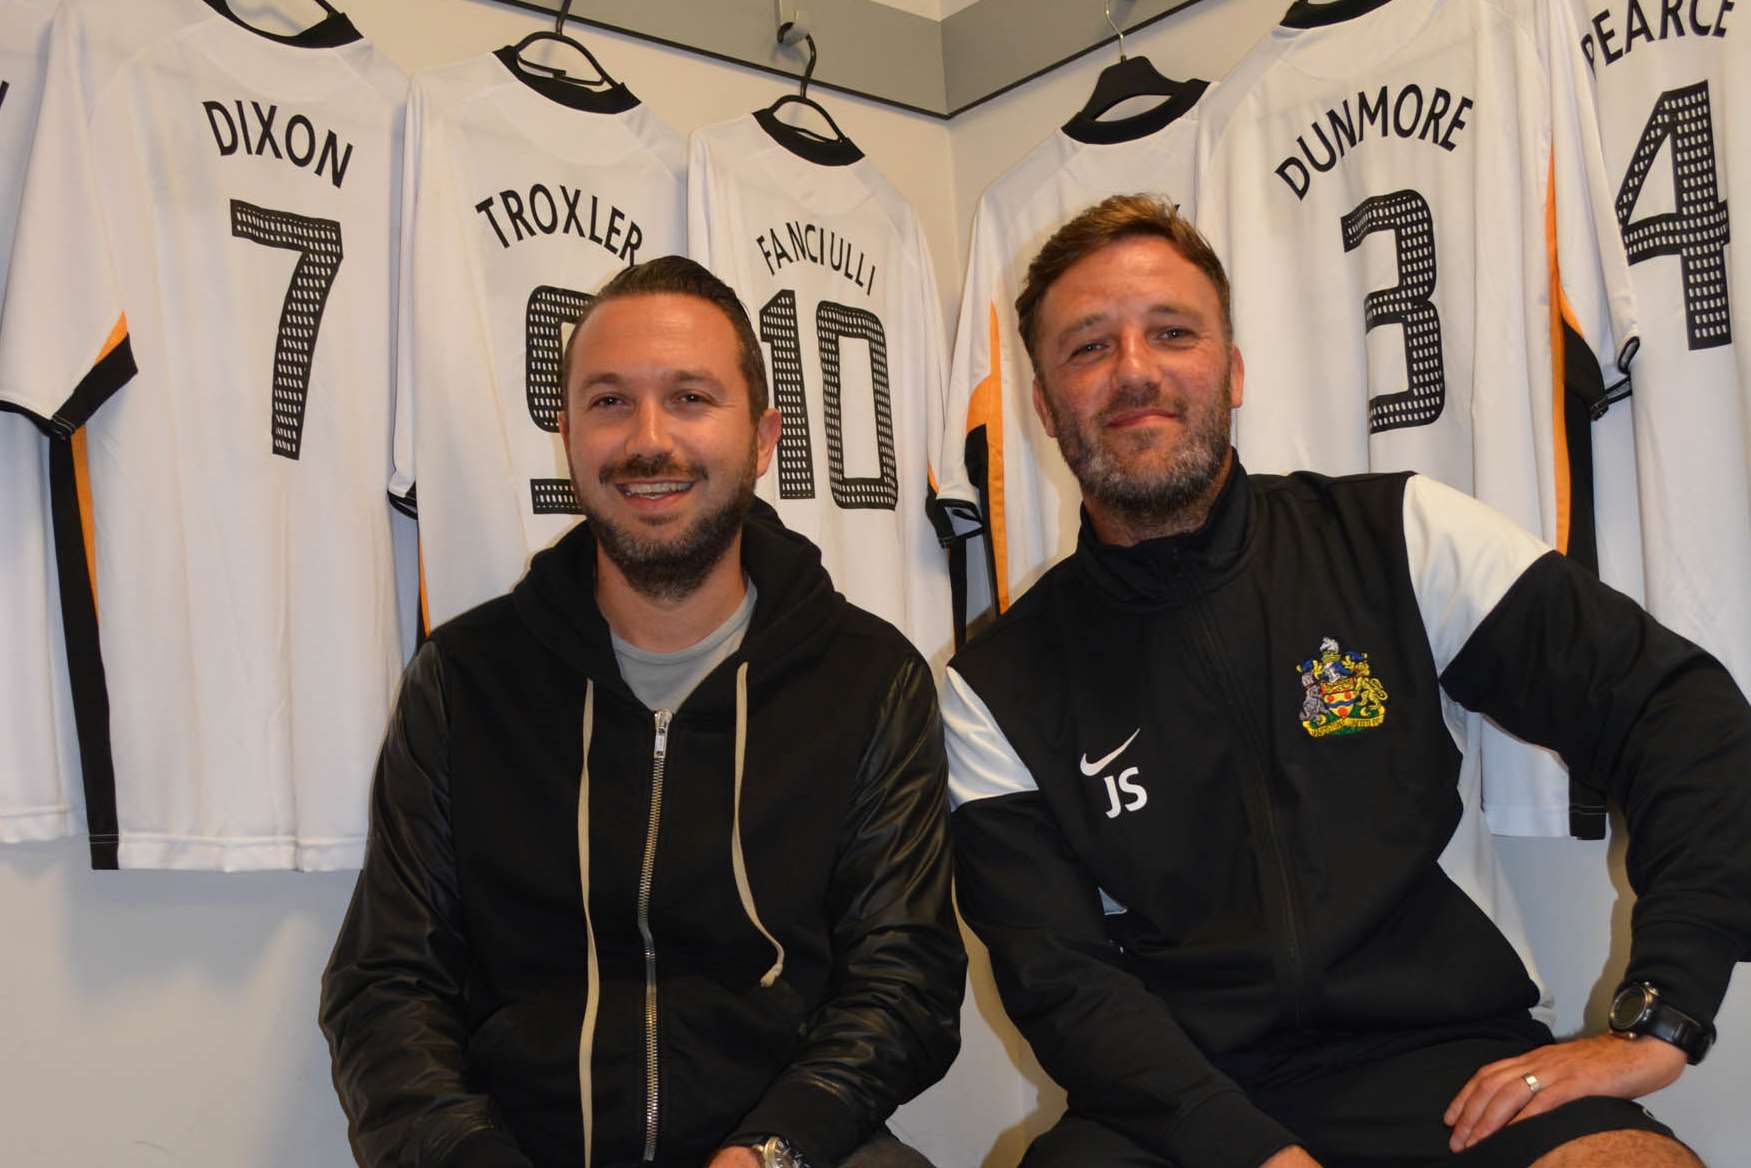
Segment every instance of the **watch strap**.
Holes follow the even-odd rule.
[[[1657,988],[1645,983],[1637,983],[1626,987],[1619,993],[1635,991],[1646,995],[1644,1008],[1639,1019],[1632,1025],[1621,1028],[1620,1033],[1651,1036],[1676,1046],[1686,1054],[1689,1064],[1694,1065],[1703,1060],[1715,1037],[1714,1031],[1665,1001]]]

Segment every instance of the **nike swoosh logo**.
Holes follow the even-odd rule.
[[[1093,763],[1089,762],[1085,752],[1080,761],[1081,772],[1086,776],[1092,777],[1099,774],[1125,751],[1140,733],[1140,726],[1124,743],[1107,755]]]

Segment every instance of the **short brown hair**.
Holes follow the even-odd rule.
[[[1152,194],[1114,195],[1074,216],[1054,233],[1030,263],[1023,289],[1015,303],[1024,346],[1037,371],[1036,341],[1037,313],[1047,291],[1070,267],[1091,254],[1124,239],[1137,236],[1154,236],[1164,239],[1211,281],[1218,295],[1224,339],[1232,344],[1233,334],[1229,282],[1223,266],[1210,244],[1187,219],[1180,215],[1177,207]]]
[[[729,321],[737,336],[739,367],[748,385],[751,414],[757,422],[768,406],[768,387],[763,352],[743,304],[732,288],[705,267],[686,257],[671,254],[627,267],[610,279],[581,311],[573,325],[572,340],[592,313],[605,302],[645,295],[674,294],[693,296],[717,307]],[[561,362],[561,387],[569,395],[574,346],[568,340]]]

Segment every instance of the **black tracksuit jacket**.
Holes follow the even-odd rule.
[[[951,663],[945,689],[959,906],[989,948],[1005,1006],[1075,1109],[1187,1168],[1254,1166],[1294,1138],[1246,1098],[1247,1077],[1276,1057],[1365,1034],[1431,1028],[1525,1011],[1538,993],[1515,949],[1439,863],[1463,816],[1453,702],[1488,715],[1518,736],[1558,749],[1569,767],[1577,821],[1593,818],[1607,794],[1628,814],[1628,871],[1637,892],[1628,978],[1651,981],[1692,1017],[1712,1021],[1734,963],[1751,955],[1751,712],[1722,666],[1576,566],[1471,499],[1418,476],[1250,477],[1237,464],[1201,530],[1124,549],[1100,545],[1090,535]]]
[[[322,986],[321,1016],[355,1152],[365,1166],[702,1165],[727,1140],[781,1133],[814,1163],[831,1165],[873,1134],[894,1108],[941,1077],[957,1050],[965,959],[950,903],[941,730],[930,671],[900,634],[836,594],[812,546],[760,505],[744,530],[743,565],[759,594],[744,643],[675,710],[665,731],[622,681],[594,595],[595,544],[585,524],[539,555],[515,591],[438,627],[408,669],[376,773],[367,859]],[[744,763],[736,815],[738,737]],[[736,878],[737,851],[745,865],[745,897]]]

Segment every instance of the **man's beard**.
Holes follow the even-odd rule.
[[[757,474],[757,449],[751,442],[747,461],[729,498],[719,508],[701,514],[681,533],[664,538],[622,528],[591,506],[585,491],[576,492],[599,547],[636,592],[650,599],[671,602],[681,600],[696,591],[734,543],[753,504]],[[668,475],[702,484],[709,480],[704,468],[685,465],[668,454],[657,456],[635,456],[601,469],[597,479],[612,491],[615,477],[653,478]]]
[[[1121,391],[1086,425],[1058,410],[1049,391],[1044,396],[1062,454],[1085,494],[1138,531],[1186,530],[1200,505],[1205,502],[1225,465],[1231,442],[1232,371],[1225,371],[1220,394],[1200,405],[1179,401],[1186,433],[1172,448],[1153,448],[1128,465],[1102,437],[1106,422],[1117,413],[1164,404],[1164,389],[1137,387]]]

